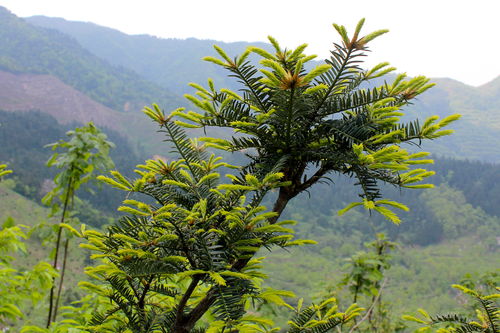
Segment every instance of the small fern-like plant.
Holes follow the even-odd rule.
[[[64,243],[64,247],[61,246],[64,238],[63,229],[69,227],[68,220],[69,214],[74,201],[75,193],[81,186],[93,178],[93,174],[97,171],[103,172],[112,168],[114,164],[108,155],[110,150],[115,145],[107,140],[107,136],[91,123],[86,125],[66,133],[69,138],[67,141],[61,140],[47,146],[57,151],[51,157],[47,163],[47,167],[55,167],[61,170],[54,178],[54,188],[46,194],[42,200],[46,205],[50,205],[52,209],[52,214],[62,210],[55,243],[55,250],[53,260],[53,268],[58,270],[62,253],[62,266],[57,291],[55,284],[50,290],[47,322],[46,327],[50,327],[51,323],[56,321],[62,292],[68,254],[70,232]]]

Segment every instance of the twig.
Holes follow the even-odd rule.
[[[360,326],[361,323],[368,319],[368,318],[373,310],[379,299],[382,293],[382,291],[387,281],[387,280],[385,277],[380,288],[377,295],[372,304],[368,310],[363,318],[354,326],[349,330],[349,333],[351,333]]]
[[[53,309],[53,317],[52,321],[54,322],[56,321],[58,309],[62,291],[65,273],[66,269],[66,265],[68,253],[68,249],[69,239],[66,239],[64,248],[63,267],[62,265],[61,276],[59,282],[58,290],[54,308]]]

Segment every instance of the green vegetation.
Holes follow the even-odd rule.
[[[112,160],[108,156],[110,149],[114,147],[113,143],[107,141],[107,137],[91,123],[66,133],[69,138],[68,141],[60,140],[49,145],[54,150],[60,150],[53,154],[47,163],[47,167],[55,167],[62,170],[54,178],[54,187],[46,194],[42,200],[44,204],[52,206],[52,216],[62,209],[61,217],[58,226],[53,265],[52,266],[56,271],[59,266],[59,255],[63,238],[63,229],[72,229],[69,222],[72,208],[74,204],[76,191],[84,184],[91,180],[96,172],[104,172],[114,167]],[[50,291],[47,329],[52,321],[56,321],[66,268],[69,241],[72,234],[68,233],[64,242],[64,249],[57,292],[55,296],[55,284]]]
[[[4,330],[10,322],[14,321],[19,317],[23,316],[23,312],[21,308],[29,304],[36,305],[44,299],[44,291],[51,287],[51,281],[57,274],[47,262],[39,262],[33,267],[29,269],[17,269],[12,266],[12,261],[15,259],[9,254],[15,254],[19,252],[27,253],[26,245],[22,241],[28,237],[27,232],[28,227],[24,225],[15,225],[14,220],[9,217],[3,221],[0,230],[0,329]],[[0,179],[13,171],[7,169],[6,165],[0,165]]]
[[[341,37],[326,64],[317,64],[304,54],[305,44],[294,50],[283,50],[273,38],[262,48],[253,47],[234,59],[216,46],[220,58],[206,57],[216,65],[216,81],[209,80],[207,88],[193,83],[197,96],[186,95],[198,112],[178,109],[167,115],[156,105],[144,112],[160,126],[174,150],[167,157],[157,156],[134,168],[136,156],[126,141],[109,130],[111,140],[118,143],[114,159],[122,170],[99,178],[118,189],[90,187],[96,194],[79,194],[84,200],[72,196],[82,175],[99,167],[78,152],[88,140],[57,143],[68,151],[48,161],[64,168],[57,177],[43,166],[50,153],[43,146],[62,137],[68,128],[57,124],[55,119],[40,113],[0,113],[0,157],[16,172],[12,176],[4,164],[0,165],[0,176],[10,176],[0,188],[0,251],[0,329],[11,327],[21,332],[278,332],[324,332],[409,332],[418,327],[400,317],[424,306],[429,312],[420,310],[422,317],[404,317],[422,325],[418,332],[497,332],[497,297],[486,289],[498,285],[498,273],[484,274],[483,285],[473,284],[474,276],[490,271],[498,260],[499,208],[497,202],[499,166],[475,162],[440,159],[433,166],[426,154],[404,149],[402,144],[427,141],[452,133],[444,127],[458,118],[446,107],[441,119],[431,115],[428,101],[415,108],[428,119],[421,124],[402,112],[432,85],[426,78],[385,75],[394,70],[385,63],[365,71],[359,63],[371,40],[386,31],[380,31],[361,37],[362,20],[350,38],[344,27],[334,25]],[[61,34],[31,26],[0,10],[5,31],[0,37],[8,56],[0,57],[3,70],[57,75],[108,106],[118,106],[101,84],[89,89],[79,71],[73,79],[66,67],[79,58],[90,76],[110,67],[90,64],[95,59]],[[45,269],[47,257],[59,261],[60,249],[50,253],[41,243],[62,243],[63,236],[85,238],[84,249],[67,249],[68,269]],[[49,213],[11,190],[37,200],[48,192],[56,208],[63,211],[60,225],[42,222]],[[462,283],[461,290],[478,300],[481,307],[454,305],[461,296],[448,290],[451,282]],[[211,136],[193,140],[178,126],[207,128]],[[43,50],[57,49],[32,60],[26,36]],[[240,166],[235,169],[206,152],[207,148],[223,149],[227,161]],[[114,45],[114,32],[107,30],[110,55],[121,46],[127,50],[126,38]],[[221,74],[226,71],[235,79],[227,89],[215,90],[215,84],[230,82]],[[483,128],[469,118],[465,126],[459,123],[455,129]],[[494,121],[480,135],[494,138]],[[337,214],[363,205],[369,212],[353,210],[341,217]],[[401,192],[401,188],[426,188],[436,185],[433,189]],[[59,270],[61,274],[59,288],[52,283]],[[128,124],[136,132],[141,132],[143,124]],[[75,286],[80,281],[80,290],[61,286],[65,274],[65,285]],[[313,242],[294,237],[318,240],[316,245],[295,247]],[[17,33],[22,33],[21,43],[12,43]],[[93,133],[77,130],[72,137]],[[149,43],[151,38],[142,36],[135,40]],[[57,296],[44,299],[50,288]],[[452,311],[458,315],[427,315]],[[9,216],[30,227],[15,225]],[[49,310],[49,327],[42,321]],[[413,165],[428,164],[427,171]],[[300,221],[292,230],[286,225]],[[150,129],[139,136],[152,136]],[[381,76],[392,83],[381,84]],[[81,275],[84,264],[88,278]],[[90,230],[79,221],[96,228]],[[273,251],[266,260],[260,257]],[[232,138],[227,131],[238,132]],[[403,209],[396,215],[391,209]]]
[[[13,257],[9,255],[20,252],[27,253],[26,246],[22,241],[27,238],[27,227],[22,225],[15,225],[13,219],[9,218],[2,222],[0,230],[0,329],[4,330],[14,321],[23,316],[23,312],[22,308],[30,305],[35,306],[44,301],[45,297],[45,291],[49,289],[52,284],[52,280],[57,274],[47,262],[39,262],[33,267],[29,269],[17,269],[12,266]]]
[[[487,295],[483,295],[477,291],[468,288],[460,285],[453,285],[453,287],[460,290],[466,295],[471,296],[478,303],[476,311],[477,318],[472,320],[460,314],[451,314],[431,316],[424,310],[420,309],[420,314],[423,318],[419,318],[407,315],[405,319],[426,325],[417,332],[431,332],[431,327],[442,326],[447,326],[437,331],[444,333],[465,332],[474,332],[495,333],[500,331],[500,310],[496,300],[500,297],[499,293]]]
[[[227,139],[206,137],[200,138],[207,146],[231,152],[244,151],[250,161],[242,170],[262,175],[274,170],[282,172],[289,185],[281,186],[272,210],[280,215],[291,199],[334,174],[355,178],[359,186],[361,202],[350,203],[338,213],[342,214],[358,205],[376,211],[395,224],[401,221],[390,208],[409,210],[405,205],[383,198],[378,183],[383,182],[400,188],[429,189],[433,184],[417,184],[435,173],[421,168],[411,169],[413,165],[433,163],[426,152],[412,154],[402,147],[405,143],[418,144],[422,141],[435,139],[453,133],[443,128],[458,119],[460,115],[451,115],[439,121],[439,116],[430,116],[421,126],[418,120],[406,123],[400,119],[404,114],[401,109],[410,104],[411,100],[433,86],[425,76],[406,80],[404,74],[398,75],[392,84],[387,83],[379,87],[365,88],[371,81],[396,70],[384,62],[369,70],[361,69],[360,63],[369,42],[388,31],[382,30],[360,37],[360,31],[365,20],[361,20],[351,39],[343,26],[333,25],[342,38],[342,44],[335,43],[329,60],[307,72],[304,65],[316,57],[303,54],[306,43],[293,50],[283,50],[273,38],[269,38],[275,49],[275,55],[258,48],[250,48],[240,56],[232,59],[219,47],[214,46],[221,58],[208,57],[204,59],[224,68],[241,83],[242,96],[228,89],[216,90],[210,78],[207,89],[197,84],[191,84],[197,91],[197,96],[185,95],[201,112],[185,111],[180,107],[168,117],[158,120],[165,122],[175,116],[185,121],[175,120],[176,124],[190,128],[223,127],[245,135]],[[263,68],[256,67],[246,60],[251,53],[259,54]]]
[[[381,198],[378,180],[401,187],[428,188],[429,184],[416,184],[434,173],[421,169],[409,169],[413,164],[428,164],[427,153],[409,154],[399,143],[440,137],[453,132],[441,129],[459,117],[450,116],[438,122],[438,117],[429,117],[421,127],[417,122],[401,125],[398,110],[415,97],[429,88],[428,79],[421,77],[406,81],[399,75],[393,84],[367,90],[359,88],[363,82],[382,76],[393,70],[383,63],[367,72],[357,65],[369,41],[386,32],[380,30],[360,38],[361,20],[350,39],[344,27],[333,25],[342,37],[342,44],[336,44],[330,62],[306,72],[303,65],[313,57],[303,56],[304,45],[293,51],[282,51],[277,42],[271,38],[276,55],[254,47],[232,61],[221,48],[215,47],[223,60],[211,57],[205,59],[228,69],[243,85],[243,96],[226,89],[217,92],[209,79],[209,90],[195,84],[199,97],[186,95],[190,101],[202,110],[202,114],[178,109],[167,116],[155,105],[144,112],[159,124],[182,159],[168,163],[150,160],[136,171],[141,177],[132,182],[118,173],[102,180],[127,192],[146,194],[154,199],[154,205],[127,199],[119,209],[129,214],[105,234],[81,232],[89,241],[88,248],[99,253],[95,258],[102,258],[104,264],[88,272],[105,284],[90,286],[103,297],[110,299],[112,308],[95,316],[91,323],[95,329],[115,330],[192,332],[207,315],[215,319],[208,323],[210,331],[228,330],[266,330],[272,323],[260,318],[246,316],[245,303],[262,298],[256,278],[254,253],[261,248],[276,245],[284,247],[297,244],[279,218],[290,200],[333,172],[355,177],[362,190],[362,202],[348,205],[343,212],[359,204],[378,212],[392,222],[399,223],[399,219],[387,206],[408,210],[405,205]],[[354,332],[365,319],[350,324],[363,310],[353,303],[344,313],[338,313],[338,307],[322,308],[337,301],[330,299],[302,312],[298,303],[297,317],[289,322],[291,332],[311,329],[321,332],[348,325]],[[229,175],[232,183],[219,185],[212,182],[219,178],[213,158],[202,157],[203,146],[209,146],[230,151],[246,150],[252,162],[242,168],[239,176]],[[247,135],[226,140],[218,138],[202,138],[206,145],[201,146],[187,140],[179,125],[186,127],[218,126],[231,128]],[[355,280],[354,301],[360,293],[369,293],[373,304],[365,317],[373,328],[372,309],[379,298],[380,278],[360,279],[361,274],[355,270],[351,274]],[[380,237],[375,246],[378,256],[375,267],[359,266],[364,273],[381,275],[381,269],[388,266],[381,257],[390,244]],[[275,187],[280,188],[271,212],[258,214],[266,208],[259,206],[268,191]],[[252,51],[262,57],[264,78],[255,74],[259,71],[245,60]],[[316,169],[313,175],[304,174],[308,166]],[[192,122],[173,121],[175,116]],[[312,319],[316,312],[319,318]]]
[[[422,306],[430,311],[441,313],[460,310],[457,304],[458,295],[450,291],[450,284],[458,282],[469,272],[474,276],[496,269],[494,263],[499,260],[498,250],[493,251],[489,245],[481,242],[480,236],[473,235],[442,242],[440,244],[423,247],[409,247],[402,244],[391,253],[391,268],[384,273],[387,281],[383,291],[383,298],[389,305],[391,317],[395,322],[401,315],[411,313]],[[293,290],[298,297],[302,297],[307,301],[316,301],[323,296],[325,290],[335,290],[335,286],[341,282],[343,275],[348,273],[349,269],[346,265],[346,261],[361,248],[360,233],[344,237],[340,246],[319,239],[317,245],[296,249],[273,251],[264,264],[264,271],[269,277],[268,285],[277,289]]]
[[[51,180],[55,175],[55,170],[44,167],[51,155],[51,151],[46,146],[64,137],[66,132],[75,126],[58,124],[55,118],[38,112],[13,113],[0,111],[0,143],[0,155],[3,161],[8,163],[17,172],[10,178],[14,180],[14,187],[15,191],[33,200],[38,201],[51,189]],[[108,222],[105,216],[116,214],[116,207],[120,204],[122,199],[115,190],[107,187],[97,187],[93,184],[92,192],[84,191],[79,194],[79,198],[84,200],[75,202],[77,208],[82,208],[77,215],[83,223],[94,226],[99,226]],[[116,144],[116,148],[110,152],[110,156],[116,163],[118,169],[129,175],[137,163],[145,158],[145,155],[139,157],[132,146],[125,138],[114,131],[107,129],[103,130],[110,140]],[[99,209],[99,213],[91,214],[94,209]]]

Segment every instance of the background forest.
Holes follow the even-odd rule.
[[[269,277],[264,286],[278,290],[291,290],[307,304],[320,304],[326,295],[336,295],[343,309],[352,303],[351,279],[359,262],[365,276],[376,275],[363,296],[374,301],[379,292],[386,308],[379,310],[379,316],[391,323],[389,328],[377,328],[379,332],[412,331],[417,327],[400,318],[405,314],[414,314],[421,306],[431,313],[469,313],[471,303],[450,284],[457,283],[470,287],[499,285],[500,192],[500,146],[495,144],[500,133],[500,77],[477,89],[450,79],[432,79],[436,86],[404,106],[404,121],[437,115],[443,118],[459,112],[463,118],[451,124],[454,134],[423,143],[423,150],[432,152],[435,163],[424,166],[437,174],[425,181],[435,185],[433,189],[409,190],[390,185],[381,185],[383,196],[408,205],[410,212],[397,212],[403,223],[395,224],[378,214],[356,208],[339,217],[338,211],[354,201],[359,201],[357,181],[334,174],[324,183],[320,183],[291,199],[281,218],[299,221],[294,227],[296,239],[314,239],[318,244],[268,251],[261,249],[257,256],[267,256],[262,269]],[[109,154],[119,172],[127,178],[134,178],[134,167],[150,158],[173,162],[176,157],[165,137],[139,109],[154,102],[167,111],[182,107],[192,107],[182,94],[195,92],[190,82],[204,83],[209,76],[217,87],[238,91],[237,81],[220,66],[199,60],[203,57],[216,54],[211,47],[216,41],[163,39],[144,35],[133,36],[92,24],[39,16],[21,19],[0,6],[0,162],[15,172],[3,177],[0,183],[0,221],[5,228],[20,224],[33,227],[24,254],[14,254],[13,266],[20,272],[28,271],[40,261],[48,261],[53,244],[48,226],[60,219],[40,202],[57,185],[52,180],[61,170],[45,167],[53,152],[45,146],[67,137],[66,132],[91,121],[103,131],[114,145]],[[114,224],[123,213],[116,210],[128,196],[115,188],[89,181],[77,191],[70,218],[98,230]],[[82,269],[97,262],[90,258],[90,251],[80,248],[77,241],[69,244],[68,271],[62,290],[61,305],[69,305],[84,295],[76,285],[78,281],[88,279]],[[0,316],[0,324],[18,322],[11,331],[20,330],[20,323],[43,326],[45,313],[43,295],[39,295],[35,305],[23,315]],[[397,245],[381,257],[372,258],[369,254],[373,247],[366,247],[381,233]],[[266,302],[258,310],[274,319],[281,327],[286,326],[286,309],[275,309]],[[218,43],[231,57],[243,53],[250,43]],[[244,165],[248,159],[241,153],[219,152],[229,164]],[[208,136],[230,139],[232,130],[209,127]],[[397,73],[373,80],[377,86],[393,81]],[[185,129],[189,137],[206,136],[201,129]],[[256,43],[265,52],[274,52],[272,44]],[[284,297],[293,308],[298,306],[297,299]],[[321,62],[312,61],[305,67],[309,72]],[[264,199],[263,204],[269,207],[273,205],[272,196]],[[40,281],[50,285],[52,276],[40,277]],[[256,62],[257,55],[251,55],[249,59]],[[409,146],[413,153],[420,148]]]

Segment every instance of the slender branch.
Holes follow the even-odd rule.
[[[60,224],[64,223],[67,210],[68,210],[70,195],[71,191],[72,193],[71,188],[73,184],[73,177],[71,177],[69,181],[66,189],[66,193],[65,200],[63,206],[63,210],[60,222],[59,224]],[[54,268],[57,268],[59,250],[62,232],[62,228],[60,226],[59,228],[56,243],[56,250],[53,265]],[[70,172],[71,174],[73,168],[70,168]]]
[[[325,95],[318,105],[315,109],[315,113],[318,112],[324,103],[328,98],[335,87],[345,68],[353,51],[353,47],[350,47],[338,72],[332,84],[329,88],[325,94]]]
[[[180,302],[179,303],[177,310],[177,314],[176,321],[183,320],[184,318],[184,309],[188,301],[195,289],[200,280],[202,275],[194,275],[192,279],[190,284],[187,289]]]
[[[56,243],[55,254],[53,265],[53,269],[57,269],[59,251],[62,232],[61,224],[64,223],[66,214],[68,207],[71,192],[72,194],[73,177],[70,177],[67,186],[66,190],[66,194],[63,206],[63,210],[59,226]],[[52,320],[53,308],[54,300],[55,282],[55,278],[53,278],[53,281],[49,296],[49,308],[46,327],[48,329]],[[73,170],[73,166],[69,170],[70,175]]]
[[[189,318],[187,322],[187,326],[193,327],[195,323],[199,320],[216,300],[215,293],[215,289],[213,288],[211,289],[210,289],[205,298],[203,298],[197,306],[191,311],[187,317]]]
[[[307,189],[313,185],[323,177],[321,176],[323,176],[330,171],[330,169],[325,167],[326,166],[323,166],[315,172],[316,173],[300,185],[298,190],[301,192]]]
[[[382,291],[387,281],[388,280],[384,278],[384,279],[380,288],[377,296],[374,300],[364,317],[354,326],[349,330],[349,333],[352,333],[356,329],[365,321],[369,318],[370,314],[373,310],[379,299],[381,297]]]
[[[141,310],[143,310],[145,305],[145,298],[151,286],[151,284],[154,278],[153,274],[149,279],[144,285],[144,289],[142,294],[139,300],[138,301],[138,305]]]
[[[58,307],[59,307],[59,303],[61,296],[64,279],[66,267],[68,253],[68,249],[69,239],[66,239],[64,247],[64,251],[63,264],[61,272],[61,275],[58,288],[57,296],[55,304],[53,311],[53,317],[52,321],[56,322]]]
[[[132,282],[133,282],[133,281],[131,277],[127,277],[127,282],[128,280],[129,285],[132,290],[134,294],[134,295],[137,299],[138,301],[140,298],[140,296],[137,290],[134,286]]]
[[[50,291],[49,298],[49,308],[47,320],[46,328],[49,328],[51,321],[52,317],[52,313],[54,294],[54,288],[52,287]],[[53,280],[53,285],[54,283],[54,278]]]

